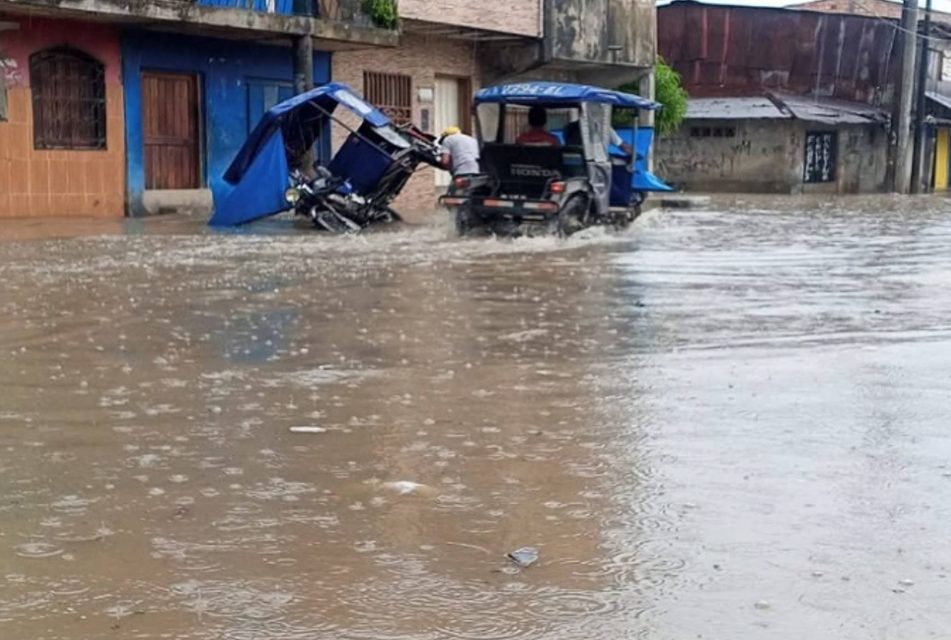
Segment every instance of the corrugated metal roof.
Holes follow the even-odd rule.
[[[844,124],[864,124],[884,122],[888,119],[885,113],[866,104],[847,101],[782,94],[772,94],[768,97],[697,98],[688,100],[686,119],[746,120],[751,119],[794,119],[831,125]]]
[[[806,96],[785,95],[773,95],[796,119],[811,122],[834,125],[839,124],[863,124],[883,122],[887,120],[887,116],[882,112],[866,104],[839,100],[834,100],[821,98],[817,99]]]
[[[792,117],[787,113],[782,112],[768,97],[738,97],[734,98],[709,98],[689,99],[686,114],[686,119],[783,119]]]
[[[927,98],[935,102],[945,108],[951,110],[951,97],[945,96],[936,93],[930,92],[926,93]]]
[[[806,95],[816,92],[839,99],[881,105],[891,105],[901,67],[895,21],[859,15],[844,15],[759,7],[720,6],[681,1],[657,8],[657,52],[680,73],[689,95],[697,97],[730,97],[762,95],[766,91],[778,91]]]

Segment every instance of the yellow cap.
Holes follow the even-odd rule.
[[[461,129],[457,126],[449,126],[444,129],[442,133],[442,138],[447,136],[456,134],[461,132]]]

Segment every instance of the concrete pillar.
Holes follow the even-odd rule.
[[[641,97],[646,98],[651,100],[655,100],[655,77],[654,70],[652,67],[646,74],[642,75],[638,82],[638,91]],[[640,126],[646,126],[653,127],[655,123],[655,113],[651,111],[639,112]],[[654,172],[654,149],[656,145],[657,135],[655,130],[655,142],[651,146],[647,160],[647,167],[650,172]]]
[[[314,88],[313,50],[310,36],[297,36],[294,41],[294,60],[295,92],[299,94]]]

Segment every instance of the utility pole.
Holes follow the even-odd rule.
[[[918,80],[915,117],[915,135],[913,149],[913,159],[911,183],[912,193],[921,193],[924,189],[922,177],[926,174],[924,167],[925,160],[924,155],[926,97],[926,90],[928,78],[930,25],[931,25],[932,0],[927,0],[924,21],[923,34],[921,38],[920,55],[918,62]]]
[[[918,11],[917,0],[904,0],[901,24],[901,42],[902,64],[896,109],[892,119],[892,149],[895,169],[892,188],[895,193],[907,193],[909,188],[910,169],[909,162],[911,158],[909,152],[910,125],[911,109],[914,95],[916,46]]]

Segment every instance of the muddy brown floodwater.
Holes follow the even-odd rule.
[[[234,233],[209,233],[199,221],[169,218],[92,226],[29,222],[0,225],[0,631],[3,640],[154,639],[618,639],[908,639],[945,638],[951,625],[951,211],[945,201],[876,199],[835,203],[738,201],[690,212],[652,212],[622,237],[595,233],[570,240],[454,240],[440,227],[330,239],[280,219]],[[539,549],[538,563],[521,569],[504,557],[523,545]]]

